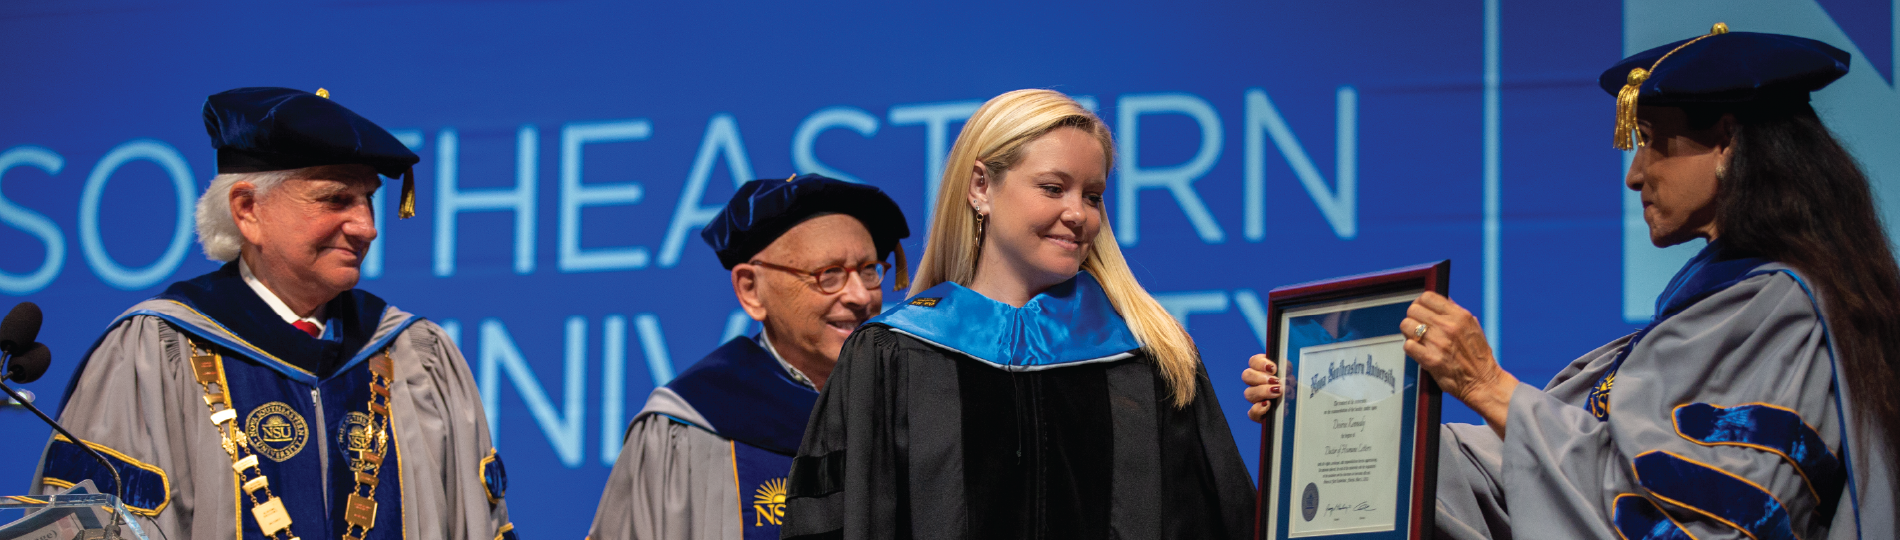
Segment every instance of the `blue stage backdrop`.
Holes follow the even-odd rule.
[[[1889,222],[1900,216],[1894,6],[1885,0],[1727,0],[1595,2],[1096,2],[1059,6],[998,2],[916,4],[359,1],[328,0],[267,6],[236,2],[75,0],[0,4],[0,119],[0,294],[41,304],[56,367],[30,389],[53,408],[79,357],[117,314],[171,282],[214,270],[196,245],[190,209],[216,170],[198,113],[205,95],[239,86],[327,87],[334,99],[395,132],[418,153],[419,218],[398,222],[386,201],[360,286],[450,329],[478,379],[497,444],[513,476],[508,501],[524,537],[565,539],[583,535],[627,424],[649,392],[730,336],[753,331],[698,230],[743,180],[812,171],[883,187],[905,207],[919,254],[936,177],[962,121],[983,99],[1020,87],[1056,88],[1091,104],[1114,129],[1121,152],[1108,195],[1109,216],[1139,277],[1194,334],[1241,452],[1257,468],[1258,426],[1248,421],[1238,372],[1262,346],[1265,292],[1275,286],[1451,258],[1453,298],[1480,315],[1507,369],[1540,383],[1580,354],[1647,321],[1653,296],[1694,247],[1649,248],[1635,198],[1621,185],[1626,156],[1611,148],[1613,99],[1595,86],[1599,71],[1628,53],[1704,32],[1718,19],[1738,30],[1789,32],[1820,39],[1854,53],[1853,72],[1815,101],[1877,180]],[[49,431],[18,408],[0,408],[0,492],[23,491]],[[1476,421],[1466,409],[1448,405],[1447,420]]]

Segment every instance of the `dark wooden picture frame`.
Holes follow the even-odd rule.
[[[1394,500],[1406,501],[1403,515],[1395,515],[1393,531],[1313,535],[1304,537],[1349,540],[1427,539],[1434,535],[1435,497],[1442,391],[1415,361],[1407,356],[1403,374],[1406,381],[1404,409],[1409,409],[1402,419],[1402,435],[1400,489]],[[1289,344],[1283,320],[1289,311],[1430,291],[1443,295],[1448,293],[1450,260],[1276,288],[1268,293],[1267,352],[1277,362],[1287,392],[1298,406],[1299,366],[1280,352]],[[1276,461],[1276,452],[1285,442],[1279,434],[1288,427],[1284,421],[1289,398],[1283,397],[1262,427],[1254,538],[1285,538],[1295,501],[1286,477],[1291,458]],[[1374,330],[1368,337],[1387,338],[1399,334],[1405,301],[1393,316],[1390,302],[1381,306],[1373,321],[1361,321],[1361,325]]]

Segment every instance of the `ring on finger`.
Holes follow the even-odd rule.
[[[1413,333],[1416,339],[1422,342],[1424,338],[1430,329],[1426,324],[1420,323],[1413,328]]]

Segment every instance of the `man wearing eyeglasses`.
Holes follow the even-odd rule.
[[[875,187],[809,174],[747,182],[701,232],[729,273],[734,292],[743,309],[764,327],[760,335],[731,339],[654,393],[630,426],[590,530],[589,539],[777,539],[784,514],[786,478],[814,403],[852,330],[879,312],[887,274],[897,290],[908,287],[906,263],[899,241],[910,233],[897,203]]]

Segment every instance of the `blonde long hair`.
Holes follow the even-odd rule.
[[[965,123],[948,157],[939,188],[934,217],[916,276],[908,293],[913,296],[944,281],[967,285],[974,279],[980,246],[974,210],[967,205],[967,194],[973,179],[972,166],[979,161],[985,165],[993,182],[1001,182],[1007,170],[1020,162],[1024,145],[1058,128],[1078,128],[1099,140],[1106,159],[1105,170],[1112,170],[1115,154],[1112,136],[1104,122],[1064,94],[1051,90],[1027,89],[1002,94],[986,102]],[[1171,390],[1172,402],[1178,408],[1184,408],[1196,398],[1198,354],[1191,337],[1143,287],[1138,283],[1120,251],[1104,211],[1100,231],[1093,240],[1082,267],[1096,279],[1145,352],[1152,356]]]

